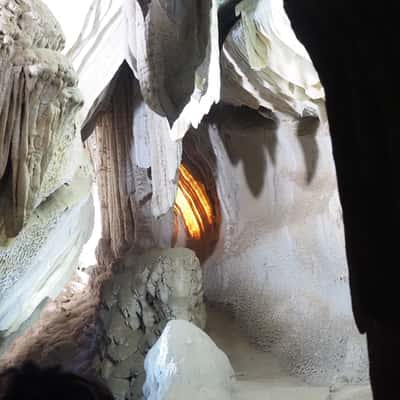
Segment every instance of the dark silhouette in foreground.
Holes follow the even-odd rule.
[[[370,362],[371,381],[375,400],[386,400],[398,398],[398,389],[400,349],[400,319],[399,302],[400,286],[398,264],[399,254],[400,198],[397,193],[400,177],[399,159],[400,139],[399,125],[397,116],[400,110],[399,83],[397,77],[400,66],[397,55],[399,25],[398,18],[399,2],[370,3],[359,0],[343,0],[322,2],[318,0],[285,0],[285,6],[295,32],[308,51],[314,63],[326,92],[326,101],[339,189],[343,212],[347,254],[354,314],[360,332],[367,334]]]
[[[113,396],[107,387],[98,382],[87,379],[72,373],[62,371],[61,367],[41,368],[31,362],[27,362],[20,367],[11,368],[0,374],[0,400],[113,400]]]

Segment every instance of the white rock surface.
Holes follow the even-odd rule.
[[[231,104],[242,105],[257,109],[261,106],[270,110],[292,115],[296,117],[308,115],[324,116],[324,92],[317,73],[304,47],[297,39],[292,29],[281,0],[245,0],[237,5],[237,13],[242,17],[232,30],[225,42],[221,57],[223,68],[223,100]]]
[[[360,387],[354,386],[356,387],[346,387],[342,389],[337,392],[331,392],[327,400],[372,400],[373,398],[372,392],[369,386],[367,387]]]
[[[78,265],[79,257],[83,246],[90,237],[94,214],[92,197],[90,195],[90,180],[87,174],[77,174],[70,185],[60,189],[38,208],[34,212],[29,222],[15,240],[9,242],[7,246],[0,248],[0,331],[5,336],[18,330],[19,326],[32,315],[35,309],[44,299],[56,297],[72,275]]]
[[[126,56],[127,48],[127,41],[126,26],[121,7],[124,0],[92,0],[72,1],[44,0],[59,22],[66,36],[66,46],[65,53],[80,76],[79,86],[85,99],[84,110],[84,116],[88,112],[92,104],[112,79]]]
[[[244,28],[245,40],[250,66],[257,71],[267,68],[286,81],[304,89],[309,98],[323,98],[323,91],[318,74],[305,48],[298,40],[294,32],[284,9],[283,0],[244,0],[237,7],[237,12],[241,14]]]
[[[145,358],[146,381],[144,387],[145,400],[231,400],[234,389],[234,372],[227,357],[204,332],[191,323],[181,320],[176,320],[168,323],[161,337]]]
[[[368,379],[367,356],[365,338],[358,333],[353,319],[344,246],[343,228],[330,143],[327,126],[314,119],[297,121],[286,116],[279,116],[279,123],[272,123],[251,110],[240,110],[230,108],[217,117],[208,132],[214,150],[204,150],[204,158],[215,152],[217,177],[216,182],[221,206],[222,220],[220,240],[214,253],[205,264],[205,283],[207,299],[211,302],[225,304],[256,343],[266,350],[271,350],[291,374],[299,376],[311,383],[329,385],[343,379],[357,384]],[[205,136],[196,132],[198,140]]]

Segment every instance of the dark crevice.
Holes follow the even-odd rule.
[[[240,17],[236,15],[235,9],[237,4],[242,0],[233,0],[227,2],[220,6],[218,11],[219,31],[219,45],[221,49],[224,42],[229,33]]]

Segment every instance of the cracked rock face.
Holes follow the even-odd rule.
[[[199,262],[192,251],[185,249],[170,249],[168,250],[154,250],[139,257],[132,255],[125,258],[121,264],[117,266],[113,276],[102,289],[101,300],[101,319],[104,326],[106,337],[106,345],[100,361],[100,371],[102,377],[110,387],[117,399],[136,398],[140,394],[144,379],[144,358],[148,350],[156,341],[168,321],[175,319],[183,319],[192,322],[201,328],[205,327],[205,310],[203,299],[202,275]]]

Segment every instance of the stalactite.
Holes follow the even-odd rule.
[[[88,140],[98,179],[103,225],[103,236],[98,248],[99,262],[106,264],[119,257],[130,247],[145,249],[169,246],[172,238],[171,211],[175,201],[178,169],[181,161],[182,141],[172,141],[169,134],[170,130],[167,120],[154,112],[144,103],[138,83],[127,64],[123,63],[110,88],[110,93],[105,93],[100,112],[93,114],[92,119],[96,120],[95,135]]]
[[[91,150],[95,152],[94,158],[99,190],[102,220],[102,240],[98,252],[104,260],[97,260],[101,263],[120,257],[134,242],[134,231],[135,227],[133,201],[132,197],[134,192],[133,171],[130,154],[133,142],[132,127],[133,93],[133,81],[130,70],[124,65],[120,70],[114,92],[110,99],[108,108],[98,116],[95,132],[95,140]]]
[[[16,333],[47,300],[57,296],[77,266],[82,247],[90,235],[93,221],[93,207],[90,195],[90,172],[79,134],[80,124],[78,113],[82,105],[82,97],[78,87],[78,79],[68,60],[61,54],[65,41],[60,25],[41,0],[2,0],[0,4],[0,332],[0,343],[6,337]]]
[[[64,57],[59,52],[63,47],[64,39],[59,26],[43,4],[27,2],[17,5],[14,0],[10,0],[0,5],[0,82],[2,90],[0,96],[0,195],[2,199],[0,206],[0,233],[3,240],[17,236],[35,208],[46,198],[66,181],[59,177],[67,162],[68,150],[78,132],[75,122],[76,113],[83,103],[77,87],[77,79],[72,68]]]

